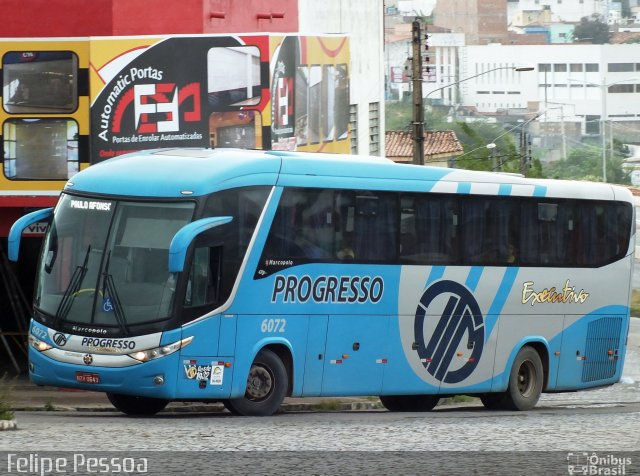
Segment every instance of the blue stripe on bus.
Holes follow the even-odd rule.
[[[445,266],[433,266],[431,270],[430,274],[425,285],[425,288],[429,286],[430,284],[439,279],[444,275],[446,268]]]
[[[534,187],[534,192],[533,196],[538,197],[545,197],[547,193],[547,186],[537,185]]]
[[[510,184],[501,184],[499,187],[498,195],[504,196],[508,196],[511,195],[512,191],[512,185]]]
[[[471,190],[471,183],[468,183],[462,182],[458,184],[457,193],[462,194],[470,194]]]
[[[472,267],[465,283],[468,289],[473,292],[476,288],[479,282],[481,276],[484,270],[484,267],[476,266],[477,267]]]
[[[508,267],[506,270],[493,302],[490,307],[487,316],[495,316],[495,319],[487,320],[485,324],[486,328],[485,337],[485,343],[491,334],[492,330],[496,323],[497,319],[501,312],[513,287],[516,277],[519,271],[519,267]]]

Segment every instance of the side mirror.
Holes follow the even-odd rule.
[[[189,247],[193,240],[201,233],[209,229],[226,224],[232,221],[234,217],[228,216],[216,217],[204,218],[188,224],[181,228],[173,237],[169,249],[169,260],[168,267],[170,273],[181,272],[183,271],[186,258],[186,254]]]
[[[11,228],[8,237],[8,259],[14,262],[18,260],[20,244],[20,241],[23,230],[34,223],[48,219],[53,215],[53,208],[44,209],[35,211],[23,216],[14,223]]]

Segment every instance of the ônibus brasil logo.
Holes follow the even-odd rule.
[[[414,326],[415,341],[417,345],[416,349],[422,363],[429,374],[439,381],[451,384],[460,382],[469,376],[476,367],[482,352],[484,343],[484,321],[478,304],[472,293],[464,286],[454,281],[444,280],[436,283],[425,290],[416,311]],[[433,316],[434,313],[442,313],[434,329],[427,342],[425,339],[425,320],[427,315]],[[461,345],[470,354],[461,366],[451,364],[454,359]],[[438,297],[438,309],[429,309]],[[462,342],[466,334],[467,340]]]

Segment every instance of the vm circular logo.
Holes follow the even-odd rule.
[[[484,342],[484,320],[477,302],[472,293],[464,286],[454,281],[444,280],[436,283],[425,290],[416,311],[414,326],[415,348],[426,371],[439,381],[451,384],[460,382],[469,376],[476,367],[482,353]]]
[[[54,334],[53,339],[56,344],[60,347],[62,347],[66,345],[67,341],[68,340],[66,335],[58,332]]]

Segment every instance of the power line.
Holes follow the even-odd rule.
[[[543,114],[536,114],[535,116],[515,126],[494,138],[490,143],[494,143],[497,140],[519,128],[520,128],[540,117]],[[463,154],[455,158],[457,159],[461,158],[474,152],[482,149],[486,148],[486,144]]]

